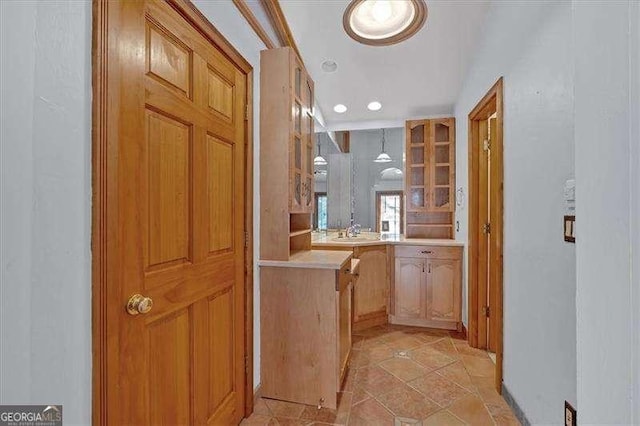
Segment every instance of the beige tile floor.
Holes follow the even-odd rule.
[[[504,400],[494,389],[494,365],[486,352],[469,347],[466,341],[458,334],[407,327],[389,325],[377,327],[355,333],[349,370],[337,410],[319,409],[315,407],[263,398],[258,401],[251,417],[243,421],[242,425],[387,425],[391,426],[418,425],[520,425]]]

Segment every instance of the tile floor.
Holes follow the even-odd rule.
[[[376,327],[355,333],[349,370],[337,410],[323,409],[319,410],[315,407],[262,398],[257,403],[251,417],[243,421],[242,425],[383,425],[396,426],[423,425],[520,425],[504,400],[494,389],[494,365],[486,352],[469,347],[467,343],[459,334],[415,328],[389,325]]]

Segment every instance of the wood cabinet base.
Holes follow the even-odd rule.
[[[388,313],[386,309],[376,312],[375,312],[359,316],[358,322],[354,321],[353,326],[353,331],[359,331],[380,325],[384,325],[388,323]]]
[[[448,322],[438,321],[416,318],[398,318],[393,315],[389,315],[388,320],[390,324],[411,326],[433,328],[438,329],[455,330],[461,332],[463,326],[462,322]]]

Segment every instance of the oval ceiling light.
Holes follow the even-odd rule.
[[[372,101],[374,102],[370,102],[367,106],[368,109],[372,111],[377,111],[381,109],[382,107],[381,103],[377,101]]]
[[[382,46],[395,44],[407,39],[421,29],[427,19],[427,8],[424,0],[352,0],[345,11],[343,17],[343,26],[349,36],[360,43],[376,46]]]
[[[336,62],[329,60],[327,60],[322,62],[321,67],[323,71],[328,73],[332,73],[336,71],[338,67]]]
[[[341,114],[347,111],[347,107],[345,105],[341,104],[338,104],[334,106],[333,109],[336,113],[340,113]]]

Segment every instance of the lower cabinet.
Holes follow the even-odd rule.
[[[354,246],[354,258],[360,259],[360,273],[354,288],[354,301],[353,324],[354,330],[359,330],[387,323],[388,319],[388,306],[390,282],[387,251],[388,245],[377,245],[373,246]]]
[[[348,262],[339,269],[288,267],[260,267],[261,293],[260,297],[261,343],[261,392],[264,397],[336,409],[339,393],[345,376],[351,349],[351,329],[352,279],[350,257]]]
[[[399,324],[461,330],[461,289],[462,247],[402,246],[395,246],[395,276],[393,292],[394,297],[390,321],[395,324]]]

